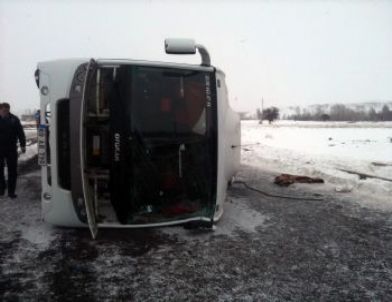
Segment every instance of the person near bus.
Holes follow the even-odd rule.
[[[26,140],[24,131],[19,118],[10,112],[10,106],[7,102],[0,104],[0,196],[5,194],[5,190],[7,189],[8,195],[11,199],[15,199],[18,196],[15,194],[17,178],[17,168],[18,154],[17,144],[18,140],[22,153],[26,153]],[[4,173],[4,169],[5,163],[7,166],[8,178],[7,185],[6,185]]]

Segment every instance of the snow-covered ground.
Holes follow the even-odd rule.
[[[256,166],[280,173],[293,173],[321,177],[326,181],[334,186],[335,190],[368,195],[373,196],[371,201],[380,206],[392,206],[392,122],[377,123],[361,122],[356,123],[338,122],[306,122],[278,121],[271,125],[267,123],[260,124],[256,121],[242,121],[242,163],[252,166]],[[358,175],[348,173],[341,170],[347,170],[391,180],[391,181],[368,177],[362,180]]]
[[[274,176],[282,172],[301,170],[304,174],[336,172],[336,162],[348,164],[370,162],[374,159],[343,159],[337,154],[307,152],[291,148],[285,139],[280,145],[278,139],[266,138],[267,133],[272,137],[287,128],[260,126],[255,122],[243,123],[243,142],[263,144],[242,147],[243,163],[238,176],[244,183],[234,183],[229,189],[224,214],[213,233],[200,230],[184,230],[181,226],[171,228],[132,230],[100,229],[97,240],[92,240],[88,229],[64,229],[52,227],[41,220],[40,175],[36,162],[36,144],[29,145],[27,153],[20,156],[20,174],[18,182],[18,199],[1,198],[0,225],[0,301],[60,301],[64,300],[93,301],[307,301],[392,301],[390,283],[392,279],[391,236],[392,225],[391,212],[357,205],[364,200],[353,193],[336,194],[332,176],[328,178],[328,184],[297,184],[284,188],[274,185],[272,181]],[[246,188],[245,183],[262,191],[290,198],[272,198]],[[293,129],[301,139],[308,128]],[[363,183],[375,188],[380,184],[365,179]],[[314,164],[313,171],[307,163],[307,170],[300,165],[308,161]],[[375,174],[388,167],[375,166]],[[335,162],[333,155],[340,160]]]

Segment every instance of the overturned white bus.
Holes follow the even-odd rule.
[[[168,39],[165,43],[166,52],[176,54],[193,54],[198,50],[202,57],[202,65],[111,59],[76,59],[58,60],[39,63],[35,76],[40,90],[41,106],[41,115],[39,131],[39,160],[42,171],[42,209],[44,220],[54,225],[76,227],[89,226],[94,239],[100,227],[153,227],[180,224],[191,224],[197,227],[211,227],[222,215],[227,186],[239,165],[240,159],[240,118],[229,106],[224,73],[211,65],[208,52],[192,40]]]

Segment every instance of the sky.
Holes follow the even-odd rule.
[[[193,63],[199,64],[200,56],[176,56],[164,54],[163,40],[169,37],[192,38],[209,49],[212,64],[225,71],[231,106],[237,111],[251,111],[260,106],[262,97],[266,106],[291,106],[330,103],[348,103],[372,101],[392,101],[392,1],[188,1],[22,1],[0,0],[0,101],[10,102],[15,111],[39,107],[39,97],[33,76],[37,62],[69,57],[96,58],[123,58]]]

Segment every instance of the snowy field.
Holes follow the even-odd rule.
[[[317,155],[331,156],[333,159],[338,158],[346,161],[355,160],[359,160],[385,162],[392,164],[392,122],[384,123],[365,123],[307,122],[278,121],[271,125],[265,123],[261,125],[256,121],[244,121],[242,124],[243,144],[250,143],[259,142],[265,145],[281,149],[287,149],[312,156]]]
[[[337,192],[349,192],[370,195],[377,206],[392,206],[392,148],[392,122],[378,123],[363,122],[359,123],[335,122],[308,122],[278,121],[271,125],[266,123],[260,125],[257,121],[242,121],[242,163],[281,173],[292,173],[320,177],[335,186]],[[356,172],[370,176],[361,178],[356,174],[348,173],[347,171]]]

